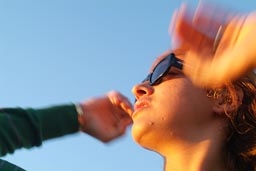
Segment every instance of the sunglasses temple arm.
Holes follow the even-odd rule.
[[[182,70],[183,68],[184,62],[180,59],[176,58],[177,60],[175,64],[176,67]]]

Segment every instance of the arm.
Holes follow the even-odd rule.
[[[30,148],[34,146],[40,146],[44,140],[62,136],[68,134],[73,133],[78,131],[79,124],[78,123],[77,114],[74,104],[58,106],[41,109],[36,109],[28,108],[30,109],[14,108],[4,108],[0,109],[0,155],[2,156],[8,153],[13,153],[17,149],[24,147],[26,148]]]
[[[128,99],[120,93],[115,91],[113,91],[103,96],[91,98],[76,105],[73,104],[57,106],[41,109],[6,108],[0,109],[0,157],[8,153],[12,153],[17,149],[24,147],[25,148],[30,148],[34,146],[40,146],[44,140],[50,139],[77,132],[79,129],[84,132],[103,142],[108,142],[124,134],[126,129],[132,122],[130,117],[127,113],[132,113],[132,106]]]

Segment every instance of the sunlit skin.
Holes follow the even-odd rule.
[[[169,74],[163,78],[159,84],[151,86],[146,82],[135,85],[132,90],[137,100],[134,106],[134,112],[132,115],[133,122],[132,133],[134,140],[143,147],[161,154],[165,158],[165,171],[220,171],[224,170],[223,147],[226,136],[226,129],[227,123],[225,117],[219,113],[223,112],[223,108],[216,102],[210,99],[206,95],[206,91],[193,85],[191,81],[184,75],[181,70],[175,68],[170,71],[174,74]],[[157,59],[152,66],[152,68],[162,59],[171,52],[167,52]],[[183,56],[176,56],[182,60]]]
[[[92,136],[105,143],[113,140],[118,137],[122,136],[125,132],[127,127],[132,123],[132,121],[129,115],[133,112],[132,105],[128,99],[128,98],[119,92],[115,91],[112,91],[100,97],[94,97],[80,103],[81,108],[82,112],[78,117],[79,124],[80,126],[80,130]]]
[[[205,3],[199,3],[197,9],[194,13],[190,12],[190,7],[186,5],[181,6],[181,8],[177,10],[173,17],[170,28],[173,45],[180,47],[184,47],[189,50],[189,57],[185,59],[185,62],[189,64],[184,67],[184,71],[192,80],[196,84],[200,86],[205,86],[212,87],[225,84],[226,80],[235,80],[239,78],[249,71],[256,67],[256,50],[255,46],[256,42],[255,34],[256,26],[256,12],[252,12],[248,14],[240,14],[203,2]]]

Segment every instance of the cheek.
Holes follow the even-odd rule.
[[[190,126],[196,127],[198,124],[202,124],[203,122],[207,122],[207,120],[211,119],[212,115],[212,105],[210,101],[207,97],[205,91],[193,86],[189,81],[185,80],[171,86],[170,85],[168,90],[164,89],[160,92],[161,96],[156,103],[158,109],[158,116],[162,118],[157,119],[165,127],[173,128],[180,127],[185,127],[189,128]]]

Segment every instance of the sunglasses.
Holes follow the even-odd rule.
[[[144,82],[149,81],[149,85],[151,86],[156,85],[161,78],[165,76],[172,67],[175,67],[182,70],[183,66],[183,61],[180,59],[176,57],[174,53],[172,53],[167,56],[167,57],[163,59],[156,65],[154,69],[142,82]]]

